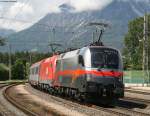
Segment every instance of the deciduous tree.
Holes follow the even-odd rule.
[[[142,61],[143,57],[142,59],[143,49],[143,33],[144,25],[143,27],[144,22],[144,18],[142,17],[134,19],[130,22],[129,23],[128,28],[128,32],[125,37],[124,40],[124,44],[125,46],[123,51],[124,59],[124,64],[126,68],[138,69],[142,69]],[[150,55],[150,35],[148,39],[149,57]],[[148,23],[149,29],[150,27],[150,14],[148,19],[149,21],[149,25]],[[150,33],[150,29],[148,30]]]

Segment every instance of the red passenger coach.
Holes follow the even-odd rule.
[[[56,66],[56,64],[57,56],[54,56],[44,59],[41,63],[39,75],[39,86],[43,88],[48,89],[50,87],[52,87],[54,79],[55,75],[54,77]]]

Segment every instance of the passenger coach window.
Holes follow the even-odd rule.
[[[34,68],[32,68],[32,73],[34,76]]]
[[[30,74],[32,74],[32,69],[30,69]]]
[[[36,74],[38,74],[38,66],[36,69]]]
[[[36,72],[36,68],[33,69],[33,74],[37,73]]]

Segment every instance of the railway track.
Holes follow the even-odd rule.
[[[1,83],[0,85],[0,89],[1,89],[9,85],[10,84]],[[0,111],[0,116],[2,116],[2,113]]]
[[[13,84],[7,85],[8,87],[4,90],[3,94],[7,101],[8,101],[13,105],[22,111],[26,114],[30,116],[36,116],[38,115],[34,113],[23,106],[18,103],[9,93],[9,90],[10,88],[19,84],[22,84],[20,83],[17,83]]]
[[[150,116],[150,114],[149,114],[142,112],[137,111],[130,109],[117,106],[117,107],[112,108],[106,107],[108,108],[100,106],[91,104],[84,103],[80,103],[75,100],[70,99],[66,98],[62,98],[54,96],[51,96],[51,98],[59,102],[64,102],[64,104],[68,105],[68,106],[77,108],[82,107],[80,108],[84,109],[88,107],[93,109],[93,111],[98,113],[98,112],[102,111],[107,112],[111,114],[124,116],[134,116],[132,115],[141,116]],[[62,99],[66,99],[68,101],[62,101]]]
[[[102,111],[112,114],[122,116],[129,116],[133,115],[140,116],[150,116],[150,114],[148,114],[141,112],[126,108],[118,107],[116,107],[112,108],[99,106],[91,104],[83,103],[79,103],[73,100],[68,99],[64,101],[64,100],[61,99],[67,99],[65,98],[61,98],[56,96],[52,96],[50,95],[52,99],[53,99],[59,102],[63,102],[64,104],[69,106],[71,107],[78,108],[80,107],[82,109],[88,109],[89,107],[90,111],[92,108],[92,111],[96,113],[100,113]],[[15,84],[9,85],[8,84],[6,85],[0,86],[0,88],[3,87],[9,86],[5,89],[5,90],[3,94],[4,94],[5,98],[11,103],[19,109],[28,115],[32,116],[36,116],[37,114],[31,111],[30,111],[23,106],[18,103],[16,103],[18,102],[14,100],[16,99],[13,99],[9,93],[9,89],[14,86],[18,85],[19,84]],[[48,92],[47,94],[49,95]],[[134,99],[129,99],[132,100]],[[135,99],[134,100],[135,102]]]
[[[128,115],[124,112],[123,111],[121,112],[113,110],[109,108],[102,107],[87,103],[82,103],[75,101],[77,100],[67,99],[67,100],[68,101],[63,101],[60,99],[63,99],[58,97],[52,96],[51,95],[52,99],[53,99],[57,101],[62,102],[67,105],[71,107],[77,108],[81,107],[79,108],[86,109],[90,109],[91,110],[92,108],[93,112],[98,113],[100,114],[102,110],[103,111],[111,114],[122,116],[131,116],[129,115]],[[66,98],[64,98],[65,100],[66,100]]]
[[[74,100],[72,104],[71,102],[72,107],[79,107],[78,104],[80,104],[83,108],[88,106],[89,108],[93,108],[93,110],[101,111],[108,112],[111,114],[119,115],[120,116],[120,115],[123,116],[134,116],[132,115],[139,116],[150,116],[150,114],[149,114],[142,112],[137,111],[126,108],[120,107],[116,106],[118,107],[111,108],[107,107],[107,108],[104,107],[91,104],[88,104],[76,103],[76,100],[74,103]],[[65,102],[65,104],[70,105],[70,103],[69,102]],[[59,100],[57,98],[53,97],[55,100]]]
[[[133,101],[142,103],[146,104],[150,104],[150,100],[143,99],[139,98],[126,97],[125,98],[121,100],[124,100]]]
[[[125,92],[135,93],[140,94],[146,95],[150,95],[150,92],[139,91],[127,89],[125,89]]]
[[[0,89],[2,89],[4,87],[8,86],[10,84],[0,84]]]
[[[121,116],[119,115],[124,116],[150,116],[150,114],[149,114],[142,112],[137,111],[126,108],[120,107],[117,106],[113,108],[109,108],[105,109],[106,108],[103,109],[103,107],[95,106],[93,107],[97,109],[98,109],[102,110],[100,109],[106,110],[104,111],[109,111],[110,113],[113,112],[111,113]]]

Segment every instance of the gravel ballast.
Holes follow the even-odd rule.
[[[52,96],[46,93],[40,91],[33,88],[28,84],[24,85],[20,85],[10,88],[10,91],[16,91],[12,93],[10,93],[13,98],[15,98],[18,102],[19,103],[25,107],[29,109],[39,115],[49,115],[74,116],[88,116],[86,115],[93,116],[100,116],[98,115],[105,116],[109,116],[110,114],[110,113],[94,109],[94,108],[78,104],[58,97]]]

